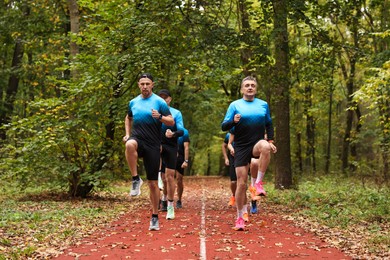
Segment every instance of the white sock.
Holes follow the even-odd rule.
[[[251,186],[254,186],[256,182],[256,178],[251,177]]]
[[[248,209],[246,204],[245,204],[242,210],[243,212],[243,214],[248,213]]]
[[[256,178],[256,183],[261,182],[262,182],[264,175],[265,174],[260,171],[258,171],[257,180]]]
[[[173,208],[173,201],[169,201],[168,199],[168,204],[169,208],[171,205]]]
[[[162,196],[162,201],[167,201],[167,196],[165,195]]]
[[[238,218],[242,218],[243,216],[243,210],[239,210],[237,207],[237,210]]]

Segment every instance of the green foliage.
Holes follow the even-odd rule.
[[[377,127],[375,134],[379,137],[374,145],[379,147],[379,151],[382,155],[384,165],[389,163],[388,159],[390,154],[390,102],[389,104],[390,96],[390,61],[386,61],[381,68],[372,68],[368,69],[369,76],[362,88],[354,93],[354,99],[361,103],[366,105],[369,109],[367,115],[363,118],[364,122],[369,121],[373,118],[376,118],[375,123]],[[387,173],[385,167],[383,170],[383,178],[386,179]]]
[[[53,21],[50,32],[40,39],[40,43],[50,47],[41,52],[41,46],[34,46],[39,42],[32,39],[30,46],[33,51],[32,62],[28,67],[37,73],[32,77],[34,86],[44,91],[29,102],[25,112],[27,116],[15,116],[12,123],[6,126],[9,139],[19,140],[3,150],[8,152],[2,165],[5,171],[3,177],[20,183],[21,188],[40,183],[47,183],[64,188],[68,185],[92,184],[95,188],[103,187],[110,178],[109,170],[114,170],[120,177],[123,169],[113,166],[122,164],[123,152],[120,141],[121,136],[114,136],[115,140],[106,137],[106,126],[113,121],[115,129],[122,133],[126,103],[138,93],[134,80],[140,71],[150,71],[157,80],[156,88],[175,86],[181,91],[177,80],[183,81],[186,95],[190,98],[193,92],[200,92],[199,100],[203,99],[205,110],[198,110],[196,102],[183,111],[195,144],[202,139],[201,146],[214,138],[209,134],[219,128],[219,124],[195,125],[191,122],[204,122],[204,111],[214,111],[213,122],[220,122],[221,110],[213,108],[214,100],[218,98],[217,84],[208,81],[210,77],[215,82],[229,73],[229,67],[235,60],[231,55],[219,60],[222,53],[231,48],[228,44],[237,46],[238,41],[234,31],[216,24],[206,16],[202,18],[196,9],[188,9],[185,15],[169,1],[159,1],[154,5],[145,4],[141,5],[129,4],[122,1],[99,2],[81,1],[79,5],[82,15],[80,33],[75,40],[81,50],[75,63],[70,63],[64,52],[68,45],[64,33],[56,30],[66,19],[61,8],[51,10],[55,15],[40,12],[39,8],[33,10],[46,19]],[[69,79],[69,69],[80,72],[78,78]],[[102,169],[95,170],[97,164],[106,158],[110,158]],[[199,28],[190,23],[192,18],[200,22]],[[219,37],[210,38],[205,35],[213,32]],[[198,115],[191,116],[191,111],[200,111]],[[124,5],[118,14],[117,5]],[[208,60],[212,56],[216,61]],[[42,73],[48,74],[43,78]]]
[[[104,186],[104,178],[101,172],[96,172],[92,176],[90,170],[97,156],[101,156],[100,151],[105,139],[100,137],[105,130],[105,115],[108,108],[103,99],[97,99],[96,95],[90,94],[100,92],[102,96],[107,96],[105,88],[100,85],[87,81],[81,89],[77,86],[67,88],[61,99],[56,98],[37,100],[29,105],[33,114],[28,118],[18,120],[9,126],[8,135],[18,141],[12,155],[8,159],[7,166],[10,178],[18,179],[24,188],[28,185],[35,185],[39,183],[50,183],[57,185],[66,186],[69,182],[74,181],[72,177],[75,173],[79,175],[78,183],[94,183],[96,188]]]
[[[66,1],[40,0],[36,1],[6,1],[0,7],[0,111],[11,120],[0,127],[7,130],[7,139],[0,144],[0,178],[8,181],[13,188],[25,189],[35,185],[72,190],[69,186],[90,184],[99,190],[114,179],[130,178],[125,166],[122,141],[123,123],[127,102],[140,93],[135,82],[140,71],[149,71],[156,77],[156,89],[169,88],[173,94],[173,106],[181,110],[191,139],[192,174],[205,174],[210,168],[212,173],[219,173],[220,146],[223,134],[220,130],[220,125],[229,102],[240,97],[239,84],[244,72],[257,75],[261,89],[258,96],[270,102],[273,110],[272,68],[274,64],[273,21],[272,1],[243,1],[247,9],[244,14],[234,1],[216,1],[202,2],[157,0],[145,1],[77,1],[80,13],[80,32],[76,36],[69,33],[68,7]],[[323,1],[289,2],[290,96],[292,154],[295,170],[300,156],[305,161],[311,156],[307,152],[310,144],[305,136],[308,118],[313,119],[315,134],[314,150],[317,161],[317,173],[322,171],[328,143],[328,109],[331,108],[331,171],[338,172],[341,149],[345,132],[345,113],[347,100],[345,69],[350,67],[348,57],[356,57],[355,85],[357,92],[353,95],[363,109],[361,133],[352,132],[351,143],[358,147],[358,156],[350,159],[362,174],[377,177],[375,173],[385,169],[389,140],[388,84],[389,34],[386,2],[376,0],[365,3],[354,1],[345,2]],[[13,111],[9,114],[4,105],[10,75],[15,75],[20,79]],[[14,72],[11,68],[16,40],[22,40],[24,52],[22,67]],[[69,56],[69,40],[75,40],[80,51],[74,59]],[[301,144],[295,141],[296,134],[302,134]],[[352,36],[355,31],[359,32],[355,43]],[[243,19],[247,14],[247,24],[243,25]],[[77,71],[77,77],[70,74]]]

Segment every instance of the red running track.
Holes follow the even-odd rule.
[[[146,204],[136,212],[129,212],[103,230],[80,242],[77,246],[66,249],[57,259],[216,259],[274,259],[278,258],[289,259],[353,259],[339,250],[328,245],[312,234],[294,226],[293,222],[281,219],[281,212],[277,212],[264,202],[259,204],[259,213],[251,215],[244,231],[236,231],[232,229],[236,216],[236,209],[227,207],[229,196],[229,182],[228,178],[202,177],[184,177],[185,187],[183,198],[183,208],[175,211],[175,220],[165,220],[166,212],[159,212],[160,231],[149,231],[150,212],[149,205]],[[142,185],[143,196],[147,196],[147,185]]]

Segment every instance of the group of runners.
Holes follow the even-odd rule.
[[[172,98],[168,90],[164,89],[155,94],[153,92],[154,83],[152,75],[144,72],[139,78],[138,84],[141,94],[129,102],[125,123],[126,134],[123,138],[126,147],[125,152],[126,158],[132,177],[131,196],[136,196],[140,194],[143,181],[138,174],[137,169],[138,158],[143,158],[144,165],[150,191],[150,200],[152,208],[152,213],[149,230],[159,230],[158,210],[167,211],[166,219],[175,219],[174,195],[176,187],[175,176],[177,181],[178,197],[176,208],[182,208],[183,178],[184,169],[188,166],[189,155],[188,150],[189,141],[188,132],[184,127],[182,115],[179,110],[169,107]],[[248,175],[250,171],[251,178],[249,190],[251,194],[251,214],[257,213],[257,206],[256,201],[262,196],[266,196],[263,184],[263,178],[270,161],[270,152],[276,153],[277,149],[273,143],[274,132],[268,103],[256,97],[257,89],[257,82],[254,77],[248,76],[243,79],[241,83],[242,98],[232,102],[229,106],[222,123],[222,130],[227,132],[223,148],[226,165],[229,165],[231,181],[230,187],[232,194],[229,202],[229,206],[236,206],[237,216],[234,227],[235,230],[244,230],[248,215],[247,198],[246,196]],[[160,175],[163,184],[158,182]],[[163,192],[162,198],[160,194],[160,188]]]

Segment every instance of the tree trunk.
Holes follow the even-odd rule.
[[[347,114],[346,127],[343,141],[342,152],[342,171],[345,173],[349,166],[349,155],[351,139],[351,133],[353,122],[353,115],[354,113],[352,109],[347,109]],[[351,96],[353,92],[353,79],[350,78],[348,83],[347,84],[347,95],[348,95],[347,99],[348,101],[347,106],[350,107],[352,106],[352,96]],[[355,66],[351,64],[351,69]]]
[[[69,50],[70,54],[69,59],[70,57],[70,65],[75,61],[75,59],[79,52],[79,48],[76,42],[76,38],[79,32],[79,12],[78,7],[77,0],[68,0],[67,2],[69,11],[70,27],[70,48]],[[69,190],[71,195],[77,197],[86,197],[93,189],[94,185],[87,181],[80,181],[80,176],[84,173],[85,169],[81,170],[83,171],[78,171],[73,174],[70,181],[70,185]],[[78,78],[78,74],[77,69],[70,69],[70,79],[73,80]],[[92,174],[97,169],[91,169]],[[100,158],[101,154],[97,157]],[[98,162],[100,159],[97,159]]]
[[[70,41],[70,59],[71,63],[74,62],[74,61],[76,57],[79,53],[79,48],[76,41],[76,37],[78,36],[80,23],[79,22],[80,17],[79,10],[77,2],[77,0],[68,0],[68,4],[70,20],[70,30],[71,34]],[[71,70],[71,77],[73,78],[77,78],[78,74],[77,70]]]
[[[389,179],[390,164],[389,160],[390,148],[390,104],[389,100],[384,98],[381,101],[379,105],[379,112],[380,118],[383,118],[381,125],[382,130],[383,138],[380,145],[382,153],[383,169],[383,177],[385,182],[388,183]],[[386,0],[387,1],[383,1],[380,10],[380,30],[378,31],[385,32],[390,24],[390,1]],[[390,49],[389,41],[384,38],[379,40],[380,43],[379,48],[379,53]],[[381,93],[382,96],[386,97],[390,94],[389,88],[385,89],[386,93]]]
[[[288,42],[287,19],[287,2],[283,0],[273,0],[274,22],[275,44],[275,66],[273,71],[274,75],[273,88],[275,92],[274,96],[274,108],[276,136],[276,144],[278,148],[278,151],[275,155],[275,189],[289,189],[292,185],[292,176],[290,150],[290,131],[289,122],[290,118],[289,109],[289,51]]]
[[[356,54],[352,53],[349,59],[350,66],[349,75],[345,72],[345,67],[343,68],[344,72],[343,71],[344,76],[347,80],[346,89],[347,87],[347,108],[349,108],[347,111],[347,116],[345,133],[343,142],[342,151],[342,169],[343,173],[346,173],[347,169],[351,167],[349,158],[350,152],[350,147],[352,140],[352,133],[351,133],[353,125],[354,113],[353,109],[354,103],[352,96],[355,90],[354,80],[355,76],[356,66]],[[355,38],[357,33],[358,32],[354,32]]]
[[[249,37],[253,37],[250,32],[250,28],[249,17],[247,11],[247,5],[245,0],[239,0],[238,6],[239,8],[239,12],[241,20],[241,24],[242,28],[241,29],[243,37],[242,41],[243,40],[246,43],[248,43]],[[252,54],[249,48],[243,48],[241,51],[241,62],[243,66],[243,72],[245,76],[246,76],[250,75],[250,72],[248,68],[249,61]]]
[[[356,124],[354,137],[358,135],[360,133],[362,125],[361,123],[361,119],[362,115],[359,107],[357,103],[354,103],[355,111],[356,118],[357,122]],[[352,143],[351,146],[351,157],[354,158],[355,161],[359,161],[359,157],[357,149],[357,145],[356,143]],[[355,166],[352,166],[352,169],[356,171]]]
[[[348,111],[347,114],[347,121],[344,138],[343,140],[342,153],[342,171],[345,173],[348,167],[349,163],[349,154],[350,138],[350,134],[352,127],[352,123],[353,113],[352,111]]]
[[[297,138],[297,150],[296,155],[298,162],[298,166],[299,172],[303,173],[303,169],[302,154],[302,150],[301,137],[301,133],[299,132],[296,134]]]
[[[11,117],[14,109],[14,103],[16,95],[18,91],[19,83],[19,78],[18,71],[22,65],[22,58],[24,53],[23,48],[22,39],[18,38],[15,44],[14,51],[11,68],[11,74],[9,78],[4,104],[0,112],[0,127],[10,122]],[[4,141],[6,138],[6,134],[5,129],[0,129],[0,138]]]
[[[378,31],[384,32],[387,30],[388,30],[390,22],[390,1],[386,0],[387,1],[383,1],[382,4],[380,12],[380,30]],[[380,39],[380,47],[379,51],[381,52],[389,49],[390,47],[389,42],[385,37],[382,39]]]
[[[306,86],[305,89],[305,105],[304,112],[306,116],[306,136],[307,140],[306,155],[306,167],[304,168],[310,169],[310,173],[315,173],[316,169],[315,162],[315,125],[314,118],[311,113],[310,110],[312,106],[312,90],[311,86]]]
[[[388,182],[389,178],[388,174],[390,169],[389,163],[390,145],[390,101],[385,98],[381,98],[379,104],[379,113],[381,120],[382,118],[381,128],[383,137],[382,138],[380,145],[382,154],[383,166],[383,178],[386,184]],[[388,88],[384,89],[385,93],[380,93],[380,95],[384,97],[389,96],[390,92]]]
[[[359,22],[360,9],[358,5],[356,5],[355,15],[352,19],[351,33],[353,38],[354,45],[352,50],[347,50],[347,55],[349,59],[349,74],[347,75],[345,67],[343,68],[344,72],[343,73],[345,78],[347,82],[346,86],[347,88],[347,106],[348,106],[346,127],[344,139],[343,143],[342,158],[342,171],[345,173],[348,168],[353,171],[356,169],[356,166],[350,163],[350,159],[349,156],[350,152],[353,157],[357,157],[357,152],[354,146],[351,147],[351,144],[355,136],[352,136],[352,132],[354,117],[355,113],[357,117],[357,123],[356,130],[359,131],[361,126],[360,119],[360,111],[356,104],[353,100],[352,96],[355,91],[355,82],[356,64],[358,60],[360,55],[358,51],[359,49],[359,41],[360,39],[358,29],[359,31]]]
[[[334,88],[333,83],[333,79],[330,86],[329,94],[329,98],[328,117],[328,131],[327,150],[326,154],[325,173],[327,173],[328,174],[330,170],[331,150],[331,146],[332,130],[332,113],[333,93]]]
[[[383,150],[382,157],[384,167],[383,168],[383,178],[385,183],[387,183],[389,181],[389,177],[388,174],[390,169],[389,164],[389,157],[388,155],[390,151],[389,146],[390,139],[389,141],[388,139],[386,143],[386,141],[383,141],[381,145]]]

